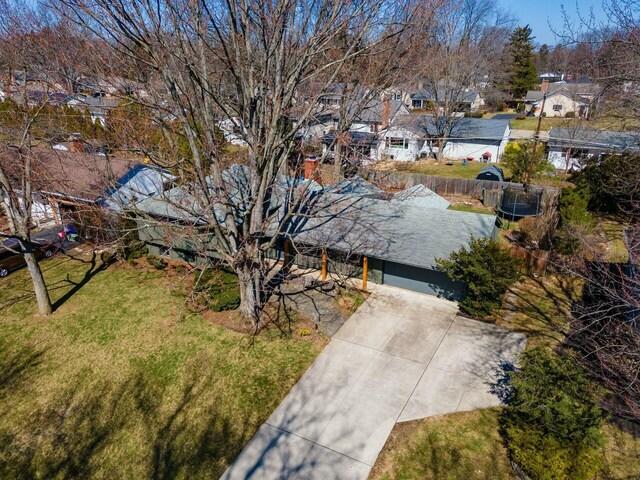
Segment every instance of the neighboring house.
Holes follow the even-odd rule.
[[[597,103],[602,89],[596,84],[590,83],[567,83],[563,82],[551,83],[543,80],[541,90],[531,90],[527,92],[524,102],[525,104],[525,113],[532,116],[565,117],[572,114],[576,117],[585,118],[589,118],[592,110]],[[544,98],[546,92],[546,101]]]
[[[79,94],[75,97],[70,99],[66,102],[68,106],[80,111],[88,111],[93,122],[98,122],[104,127],[106,123],[109,112],[118,106],[120,102],[119,98],[108,97],[101,94],[96,94],[89,96],[83,94]]]
[[[465,285],[451,280],[437,268],[437,258],[448,258],[451,253],[469,245],[472,238],[494,237],[496,232],[495,216],[447,210],[439,199],[430,195],[428,191],[413,188],[387,199],[378,197],[377,189],[361,179],[313,192],[312,200],[301,216],[289,215],[288,201],[291,182],[285,181],[279,182],[271,201],[274,225],[287,216],[283,235],[277,247],[268,255],[275,260],[286,261],[287,252],[292,263],[304,268],[319,268],[322,250],[331,260],[328,264],[329,271],[348,271],[351,277],[361,277],[366,264],[369,281],[453,299],[461,297]],[[138,220],[140,238],[147,243],[151,253],[194,262],[199,262],[199,255],[190,244],[186,231],[180,225],[195,225],[202,214],[193,204],[190,195],[179,187],[141,202],[136,206],[146,214]],[[237,191],[251,184],[250,174],[247,168],[235,167],[222,174],[231,198],[243,199],[248,194]],[[217,254],[212,246],[205,245],[207,255],[216,258]],[[285,247],[285,242],[292,242],[291,248]],[[423,198],[415,204],[416,198]]]
[[[552,128],[549,133],[548,146],[548,160],[557,170],[569,170],[582,168],[586,159],[599,156],[604,154],[628,150],[638,152],[640,151],[640,132],[598,130],[591,128]]]
[[[439,87],[437,93],[430,89],[420,89],[409,94],[410,102],[409,107],[413,110],[433,109],[435,107],[442,107],[445,98],[452,99],[453,94],[446,91],[443,87]],[[472,112],[476,112],[484,105],[484,101],[480,93],[473,89],[466,88],[460,92],[460,98],[456,98],[457,105],[454,111],[461,114]],[[457,91],[455,96],[457,97]]]
[[[141,165],[138,161],[131,159],[121,159],[82,153],[41,148],[33,150],[32,169],[33,212],[35,222],[39,224],[54,223],[59,224],[79,218],[83,212],[83,206],[93,205],[119,210],[127,205],[161,193],[174,178],[166,172],[150,165]],[[0,160],[10,176],[19,179],[18,162],[13,161],[14,152],[8,151]]]
[[[401,101],[372,99],[364,105],[359,104],[356,100],[347,108],[346,117],[354,120],[349,127],[349,131],[353,132],[377,134],[383,128],[383,124],[389,124],[402,115],[410,115],[410,111]],[[319,139],[336,131],[339,125],[340,115],[340,108],[327,108],[314,114],[301,129],[300,136],[307,141]]]
[[[233,145],[244,147],[248,146],[247,142],[243,139],[242,132],[242,127],[239,119],[235,118],[226,118],[218,123],[219,126],[223,133],[225,140]]]
[[[484,156],[487,161],[498,162],[509,139],[510,131],[509,120],[461,118],[455,122],[443,149],[443,157],[453,159],[466,158],[480,159]],[[414,161],[425,157],[434,156],[438,150],[438,135],[434,117],[427,115],[411,115],[400,119],[394,123],[384,132],[376,153],[376,160],[388,159],[399,161]]]

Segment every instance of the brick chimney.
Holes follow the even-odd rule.
[[[544,93],[546,93],[549,87],[549,80],[547,79],[543,79],[541,85],[541,91]]]
[[[389,127],[390,120],[391,116],[391,102],[389,96],[385,96],[382,101],[381,127],[383,130]]]
[[[319,160],[314,156],[310,157],[306,157],[304,160],[304,178],[308,180],[312,179],[321,184],[321,178],[318,170],[319,164]]]

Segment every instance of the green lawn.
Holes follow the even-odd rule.
[[[566,127],[571,125],[576,120],[559,117],[543,117],[541,124],[541,131],[548,131],[552,128],[557,127]],[[510,121],[511,129],[518,130],[536,130],[538,123],[538,117],[527,117],[520,120],[515,118]]]
[[[266,332],[254,339],[209,323],[185,308],[184,296],[177,287],[179,276],[117,264],[108,268],[86,261],[59,256],[42,264],[55,301],[61,303],[51,318],[36,318],[26,270],[19,271],[0,281],[0,376],[0,478],[218,478],[321,350],[313,341],[287,339]]]
[[[421,420],[396,424],[370,475],[371,480],[489,480],[514,479],[499,431],[500,407],[433,417]],[[632,433],[608,424],[603,430],[608,442],[603,450],[605,462],[603,468],[596,478],[600,480],[635,480],[640,474],[640,428]]]

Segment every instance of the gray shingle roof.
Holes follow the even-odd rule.
[[[630,131],[626,132],[622,131],[600,130],[589,128],[579,128],[575,129],[559,128],[552,128],[549,133],[549,146],[572,146],[589,148],[614,149],[620,150],[631,149],[636,150],[640,148],[640,132]]]
[[[444,209],[438,196],[430,197],[428,189],[413,189],[403,192],[391,201],[368,195],[360,195],[359,188],[353,188],[351,193],[332,193],[327,191],[310,196],[303,215],[294,216],[285,229],[287,235],[295,242],[316,247],[324,247],[348,253],[365,255],[380,259],[423,268],[435,268],[437,258],[445,258],[461,247],[468,245],[472,237],[489,237],[493,235],[495,224],[495,216],[455,211]],[[200,214],[193,202],[193,197],[182,188],[178,187],[160,196],[144,200],[137,205],[139,209],[152,215],[179,220],[196,220]],[[280,208],[280,213],[274,217],[274,223],[284,215],[287,190],[281,185],[272,201],[273,209]],[[419,192],[425,194],[419,201],[413,202],[410,194]],[[234,171],[242,177],[238,185],[244,184],[243,176],[248,170],[240,168]],[[242,201],[243,195],[232,194],[233,201]],[[350,185],[362,186],[362,181],[357,180]],[[430,202],[439,204],[439,208],[431,208]]]
[[[489,119],[461,118],[454,126],[449,135],[450,138],[465,139],[478,139],[499,141],[502,140],[509,125],[509,119]],[[396,127],[405,128],[416,135],[422,138],[438,136],[438,132],[436,128],[436,118],[430,115],[410,115],[398,117],[391,127]]]
[[[549,84],[547,91],[547,97],[558,94],[564,94],[569,97],[577,100],[581,99],[587,101],[589,97],[593,97],[599,94],[602,90],[599,85],[591,83],[568,83],[559,82]],[[529,90],[526,95],[525,102],[536,102],[542,100],[545,94],[540,90]]]
[[[392,202],[378,199],[364,198],[355,199],[343,196],[327,195],[322,199],[328,204],[313,217],[293,236],[294,240],[307,244],[329,248],[349,253],[355,253],[402,264],[431,269],[436,268],[436,259],[449,257],[452,252],[468,245],[473,237],[479,238],[492,237],[495,227],[495,216],[440,209],[404,205],[400,202]]]
[[[401,203],[402,205],[419,207],[424,208],[432,208],[447,209],[451,204],[451,203],[428,188],[426,186],[419,184],[396,193],[393,197],[391,201]]]

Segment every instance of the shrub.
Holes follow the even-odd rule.
[[[240,304],[240,294],[237,275],[232,271],[222,268],[208,268],[204,270],[195,272],[195,285],[194,290],[199,303],[213,311],[217,312],[236,309]]]
[[[465,292],[459,307],[467,314],[478,317],[485,317],[500,307],[502,298],[509,286],[520,277],[521,260],[513,258],[496,241],[489,239],[472,239],[469,248],[463,247],[458,252],[453,252],[448,260],[437,259],[438,267],[447,274],[452,280],[465,282]]]
[[[501,418],[501,432],[505,439],[510,458],[534,479],[568,479],[577,480],[593,478],[602,463],[600,450],[604,443],[604,437],[601,430],[605,417],[594,398],[592,385],[581,368],[572,356],[554,354],[538,347],[525,353],[521,359],[521,369],[510,373],[509,377],[511,389],[509,403]]]
[[[148,255],[147,258],[148,263],[155,268],[159,270],[162,270],[166,268],[168,264],[163,258],[151,255]]]
[[[122,217],[116,227],[118,241],[117,244],[116,254],[120,259],[127,260],[133,260],[141,258],[148,254],[148,249],[146,244],[138,238],[138,228],[134,219]]]
[[[509,142],[505,148],[501,161],[506,168],[512,173],[511,181],[525,183],[530,183],[535,176],[546,171],[553,170],[553,166],[544,158],[544,147],[536,148],[534,141],[528,141],[523,143]]]
[[[527,117],[523,115],[519,115],[514,118],[517,120],[525,120],[526,118]]]
[[[467,112],[463,115],[467,118],[483,118],[484,114],[481,112]]]
[[[592,231],[593,223],[593,219],[588,211],[589,199],[589,188],[571,188],[563,189],[559,202],[560,226],[554,239],[554,244],[559,251],[564,254],[569,254],[573,253],[580,248],[581,240],[584,236]]]
[[[576,116],[574,111],[569,111],[565,113],[565,118],[575,118],[575,116]]]
[[[303,337],[308,336],[310,336],[312,332],[307,328],[302,328],[298,330],[298,334]]]

